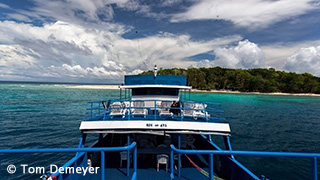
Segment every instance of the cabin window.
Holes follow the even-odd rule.
[[[174,96],[178,96],[179,90],[175,88],[134,88],[136,89],[132,89],[132,94],[133,96],[138,95],[161,95]]]

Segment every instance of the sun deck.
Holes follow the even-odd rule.
[[[149,168],[151,169],[137,169],[137,179],[142,180],[150,180],[151,176],[153,180],[169,180],[170,178],[170,173],[165,171],[165,170],[156,171],[156,169]],[[126,173],[126,168],[106,168],[105,171],[105,179],[112,180],[131,180],[131,176],[127,176]],[[207,177],[202,175],[199,171],[194,168],[184,168],[182,169],[181,170],[181,177],[177,177],[174,179],[179,180],[188,180],[192,179],[201,180],[208,180],[208,178]],[[89,180],[87,179],[94,180],[101,180],[101,171],[99,171],[98,174],[92,175],[90,174],[85,177],[81,178],[84,180]],[[130,174],[132,174],[133,170],[134,169],[130,169]],[[206,171],[208,171],[208,168],[205,168]]]

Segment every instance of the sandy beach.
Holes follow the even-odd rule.
[[[211,93],[218,93],[235,94],[256,94],[267,95],[271,95],[288,96],[315,96],[320,97],[320,94],[308,93],[284,93],[278,92],[270,93],[254,92],[242,92],[238,91],[222,90],[204,90],[192,89],[193,92]]]
[[[270,93],[252,92],[242,92],[238,91],[222,90],[204,90],[192,89],[193,92],[210,93],[218,93],[237,94],[253,94],[270,95],[289,96],[315,96],[320,97],[320,94],[306,93],[282,93],[278,92],[274,93]],[[87,89],[113,89],[111,90],[119,89],[119,85],[71,85],[73,86],[68,86],[68,88]]]
[[[68,88],[85,89],[119,89],[119,85],[70,85],[72,86],[68,86]]]

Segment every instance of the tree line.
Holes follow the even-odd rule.
[[[299,74],[292,72],[278,71],[273,68],[265,69],[260,68],[256,69],[233,69],[217,67],[211,67],[209,68],[192,68],[184,69],[180,68],[164,69],[161,68],[158,72],[158,74],[183,75],[187,76],[188,85],[194,88],[202,90],[228,90],[246,92],[263,92],[267,93],[272,92],[295,93],[315,93],[320,94],[320,78],[312,75],[308,73]],[[141,73],[144,74],[153,74],[153,70]]]

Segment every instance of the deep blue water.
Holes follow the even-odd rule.
[[[118,97],[120,92],[113,90],[71,89],[67,85],[39,84],[15,84],[1,83],[0,88],[0,149],[76,147],[78,143],[80,135],[79,127],[80,121],[85,119],[87,102]],[[231,142],[235,150],[287,151],[302,152],[320,152],[320,97],[281,96],[228,94],[192,93],[192,99],[200,101],[219,102],[225,111],[223,115],[230,124],[232,131]],[[292,180],[311,179],[311,161],[307,159],[270,158],[254,157],[237,157],[240,161],[257,175],[265,175],[271,179],[288,179]],[[26,154],[24,155],[0,155],[0,179],[37,179],[39,175],[23,175],[19,164],[27,164],[31,166],[49,166],[51,162],[60,166],[74,154],[38,154],[34,155]],[[13,175],[7,174],[6,169],[9,164],[15,164],[18,168],[17,172]],[[88,138],[93,140],[94,136]]]

